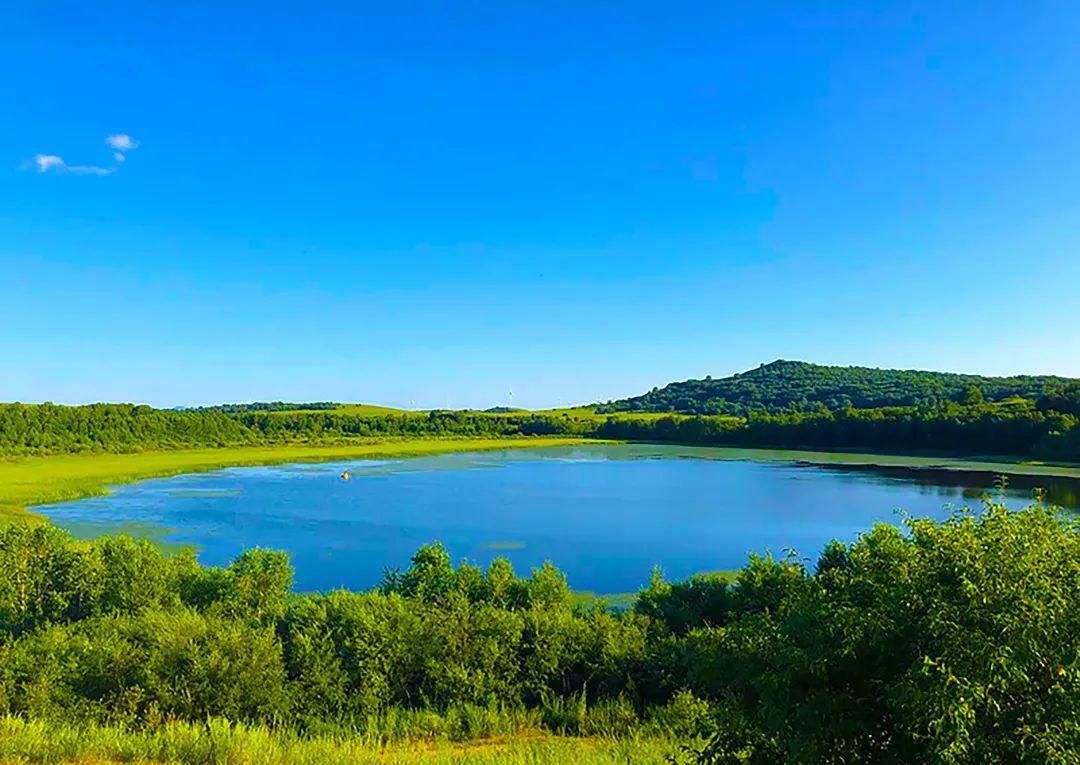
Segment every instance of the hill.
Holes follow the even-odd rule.
[[[1080,399],[1080,380],[1054,376],[1027,376],[997,377],[925,371],[829,366],[796,361],[778,360],[754,369],[723,378],[695,379],[672,383],[639,396],[597,405],[598,412],[674,412],[745,415],[753,411],[777,412],[808,411],[824,407],[831,410],[932,404],[948,401],[971,403],[982,400],[993,402],[1019,397],[1030,399]]]

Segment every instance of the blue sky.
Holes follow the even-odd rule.
[[[98,4],[15,1],[0,6],[0,291],[0,400],[135,401],[169,405],[269,399],[366,401],[416,407],[504,405],[543,406],[619,398],[674,379],[730,373],[781,357],[836,363],[998,373],[1080,373],[1080,174],[1080,6],[1068,3],[309,3]]]

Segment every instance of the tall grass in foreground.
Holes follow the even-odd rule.
[[[152,732],[130,731],[116,727],[45,723],[8,716],[0,719],[0,763],[132,762],[181,763],[188,765],[322,765],[377,763],[381,765],[410,765],[414,763],[466,763],[472,765],[495,763],[539,765],[628,763],[661,764],[679,748],[667,739],[636,737],[618,739],[557,737],[534,730],[464,743],[424,740],[386,745],[360,738],[318,737],[307,738],[258,726],[245,726],[214,718],[206,724],[170,723]]]

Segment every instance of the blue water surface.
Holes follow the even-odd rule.
[[[790,548],[812,561],[828,539],[851,540],[878,521],[898,523],[900,509],[914,516],[946,517],[951,506],[979,506],[978,497],[991,486],[992,475],[947,471],[823,467],[804,464],[741,460],[728,450],[675,447],[597,446],[460,454],[381,461],[362,461],[230,469],[119,486],[111,495],[36,508],[82,537],[124,530],[155,536],[167,543],[196,546],[202,563],[223,565],[245,549],[257,546],[290,551],[298,590],[363,589],[377,585],[387,567],[405,567],[418,546],[439,540],[455,558],[485,565],[502,554],[523,573],[549,559],[566,572],[573,588],[606,593],[634,591],[648,581],[652,566],[659,564],[670,578],[742,566],[749,552],[781,553]],[[1010,489],[1010,503],[1023,504],[1029,488]]]

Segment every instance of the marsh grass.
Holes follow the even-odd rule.
[[[214,718],[205,724],[169,723],[153,731],[130,730],[118,727],[30,721],[11,716],[0,718],[0,762],[9,763],[178,763],[193,765],[340,765],[350,764],[409,765],[416,763],[486,765],[490,764],[553,765],[572,762],[581,765],[605,765],[609,763],[663,764],[679,747],[667,738],[642,736],[574,738],[549,734],[533,728],[461,742],[444,739],[415,739],[387,744],[371,738],[351,736],[302,736],[258,726],[245,726]]]
[[[581,439],[536,437],[476,438],[429,438],[408,439],[370,439],[335,445],[287,444],[270,446],[193,449],[131,453],[77,454],[0,460],[0,521],[40,518],[26,508],[33,506],[108,494],[108,487],[151,478],[210,471],[230,467],[328,461],[343,459],[374,459],[433,455],[444,453],[576,445],[585,442]]]

